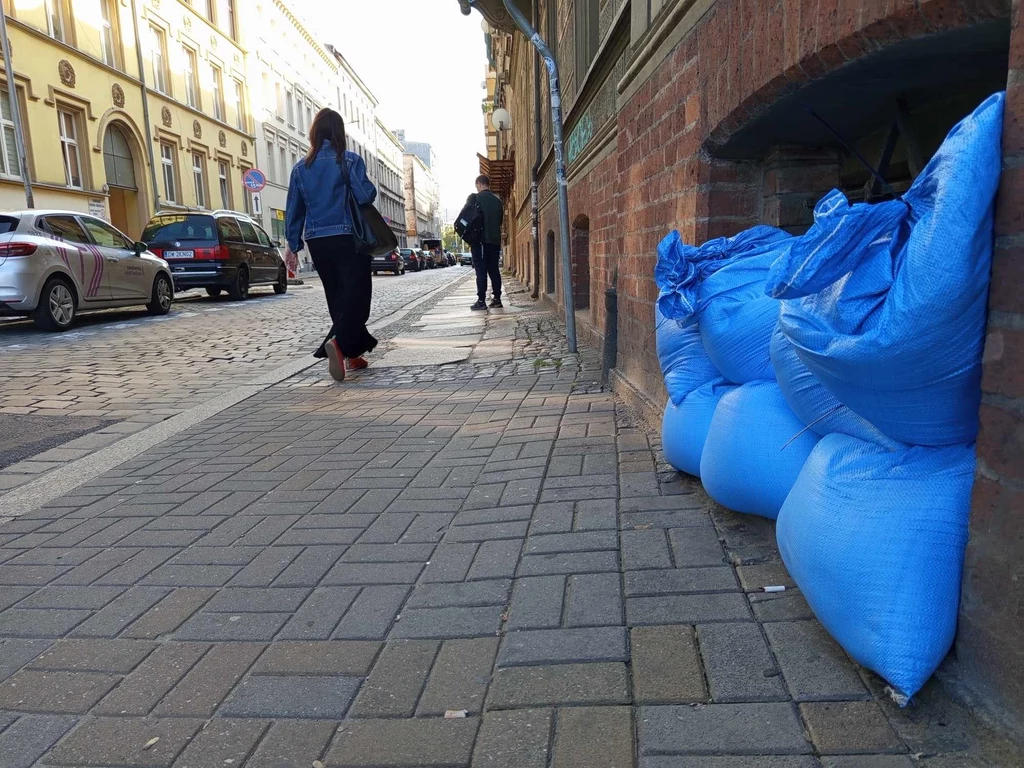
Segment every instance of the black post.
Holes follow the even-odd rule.
[[[618,326],[617,295],[617,272],[613,277],[612,286],[605,290],[605,305],[606,313],[604,333],[604,345],[602,363],[602,384],[607,387],[610,377],[610,371],[617,366],[617,330]]]

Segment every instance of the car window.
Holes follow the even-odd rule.
[[[251,244],[259,244],[259,239],[253,226],[251,223],[243,219],[239,219],[238,222],[245,242]]]
[[[238,224],[238,220],[232,217],[222,217],[217,220],[219,234],[222,239],[226,241],[237,242],[242,242],[242,234]]]
[[[102,221],[82,216],[81,221],[85,228],[92,237],[97,245],[105,247],[128,250],[133,250],[133,245],[121,233],[109,225]]]
[[[70,242],[91,245],[91,241],[83,228],[75,218],[68,216],[48,216],[43,223],[45,229],[60,239]]]
[[[0,215],[0,234],[4,234],[9,233],[17,229],[20,219],[18,216],[4,215]]]
[[[143,233],[142,240],[147,243],[173,241],[217,241],[213,217],[206,215],[183,214],[181,215],[159,216],[150,221]]]
[[[258,239],[261,246],[266,247],[273,247],[271,239],[263,229],[257,225],[255,228]]]

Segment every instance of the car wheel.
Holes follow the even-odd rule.
[[[209,297],[214,298],[219,297],[222,291],[220,288],[214,287],[207,287],[205,290]]]
[[[274,292],[278,295],[282,295],[287,293],[288,285],[287,271],[283,266],[279,272],[277,281],[274,285]]]
[[[34,323],[40,327],[50,331],[63,331],[68,329],[74,321],[76,314],[76,305],[73,287],[67,279],[62,277],[52,277],[44,286],[37,308],[32,312],[31,317]]]
[[[239,301],[243,301],[247,299],[249,294],[249,278],[248,269],[243,266],[238,269],[234,283],[228,290],[229,295],[232,300]]]
[[[147,306],[147,311],[152,315],[165,315],[169,313],[173,300],[173,291],[170,280],[165,274],[159,274],[156,278],[153,285],[151,301]]]

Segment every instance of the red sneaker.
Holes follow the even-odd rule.
[[[348,370],[359,370],[366,369],[369,364],[363,357],[347,358],[347,366]]]
[[[345,381],[345,370],[344,359],[339,346],[336,340],[332,337],[325,345],[325,349],[329,363],[329,370],[330,374],[334,380],[341,382]]]

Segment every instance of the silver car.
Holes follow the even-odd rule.
[[[151,315],[163,315],[169,312],[173,299],[173,282],[168,264],[148,251],[145,243],[136,243],[106,222],[96,217],[75,212],[52,210],[31,210],[0,214],[0,315],[27,316],[46,330],[61,331],[71,327],[78,312],[144,304]]]

